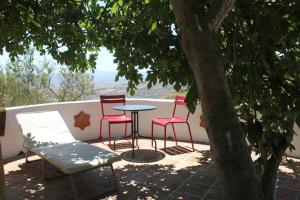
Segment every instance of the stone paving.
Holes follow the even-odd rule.
[[[141,199],[163,199],[167,200],[182,199],[191,200],[196,199],[207,200],[222,199],[221,187],[219,183],[215,168],[212,162],[209,146],[204,144],[195,144],[196,151],[192,152],[190,143],[179,142],[177,147],[173,141],[167,141],[168,147],[166,153],[161,150],[163,156],[158,158],[158,161],[149,163],[137,163],[124,160],[114,163],[114,169],[118,185],[118,191],[106,194],[93,199],[104,199],[111,200],[118,199],[122,200]],[[31,156],[29,160],[36,160],[25,165],[23,155],[20,155],[5,161],[4,167],[7,187],[7,199],[19,200],[22,199],[60,199],[65,200],[74,198],[68,177],[63,177],[52,180],[44,181],[42,177],[41,166],[41,161],[35,156]],[[277,189],[277,199],[284,200],[293,200],[300,199],[300,160],[288,158],[284,161],[280,167],[278,184]],[[103,168],[81,173],[75,176],[75,183],[80,196],[87,196],[109,190],[113,185],[111,173],[109,168]],[[130,149],[130,144],[127,140],[118,141],[116,152],[124,156]],[[150,140],[139,140],[139,146],[143,149],[153,150]],[[58,172],[53,166],[47,166],[47,173],[54,175]],[[90,142],[94,145],[108,149],[107,142],[102,143]],[[163,145],[163,141],[159,140],[157,145],[160,149]]]

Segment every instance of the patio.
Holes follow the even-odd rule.
[[[221,189],[208,145],[199,143],[195,145],[195,152],[191,152],[191,143],[179,142],[177,148],[173,141],[167,141],[167,151],[164,158],[161,157],[159,161],[148,163],[141,163],[129,162],[124,160],[114,163],[115,173],[118,183],[119,190],[94,199],[98,199],[184,199],[204,199],[209,200],[218,199],[222,199]],[[56,179],[47,181],[43,180],[41,174],[41,161],[31,162],[25,165],[23,155],[20,155],[15,157],[7,159],[4,166],[6,177],[7,193],[8,199],[73,199],[71,185],[66,177]],[[295,200],[300,198],[300,159],[284,159],[284,161],[280,167],[278,184],[277,199],[287,200],[288,199]],[[78,174],[75,181],[80,195],[84,196],[96,192],[109,190],[111,183],[111,176],[109,169],[104,168]],[[125,140],[120,140],[117,145],[117,153],[121,154],[130,150],[130,143]],[[153,149],[150,141],[141,139],[139,142],[140,149]],[[99,143],[96,141],[89,141],[91,144],[108,149],[107,142]],[[48,165],[48,173],[56,174],[56,169]],[[163,147],[163,140],[158,140],[158,148]],[[38,157],[32,156],[30,160],[36,159]]]

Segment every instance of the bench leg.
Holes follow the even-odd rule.
[[[29,163],[28,158],[29,150],[30,149],[26,148],[25,158],[25,162],[28,163]]]
[[[63,173],[64,172],[58,171],[57,170],[58,175],[53,176],[49,177],[47,177],[47,172],[46,168],[47,160],[46,161],[43,157],[41,160],[42,160],[42,175],[44,180],[50,180],[66,176],[68,175]]]
[[[114,172],[113,167],[113,166],[111,163],[110,166],[112,174],[114,185],[114,190],[113,191],[118,189],[117,184],[117,183]]]
[[[110,164],[109,163],[112,174],[113,182],[114,186],[113,188],[109,190],[104,192],[104,193],[95,194],[90,196],[84,197],[78,197],[78,193],[76,189],[76,186],[74,180],[74,175],[76,174],[71,174],[69,175],[69,179],[71,183],[74,196],[74,197],[76,200],[78,199],[82,200],[83,199],[88,199],[95,198],[95,197],[104,195],[115,191],[118,190],[118,187],[115,175],[113,168],[113,166],[114,165]],[[101,167],[106,167],[104,166],[103,166]],[[77,173],[82,173],[80,172],[79,172]]]
[[[111,171],[113,180],[113,185],[115,186],[111,189],[103,193],[97,194],[89,197],[79,198],[78,195],[75,184],[74,179],[74,175],[76,174],[69,174],[69,178],[70,182],[72,186],[72,189],[75,199],[89,199],[93,197],[99,196],[110,193],[110,192],[114,192],[114,191],[118,190],[118,187],[115,175],[112,164],[108,164],[108,165],[102,166],[100,167],[110,166]],[[42,175],[45,181],[46,180],[54,179],[56,178],[68,175],[68,174],[64,174],[52,177],[47,177],[46,172],[46,160],[42,158]],[[77,173],[81,173],[83,172],[79,172]]]
[[[47,180],[46,173],[45,165],[45,161],[42,157],[42,175],[44,180]]]

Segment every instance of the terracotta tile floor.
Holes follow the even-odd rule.
[[[129,162],[124,160],[114,163],[114,169],[119,189],[115,192],[100,196],[93,199],[105,199],[109,200],[118,199],[123,200],[130,199],[163,199],[167,200],[182,199],[201,199],[205,200],[222,199],[222,193],[214,165],[211,161],[211,156],[208,145],[200,144],[195,144],[195,152],[191,152],[191,144],[180,142],[177,147],[173,141],[167,141],[168,151],[159,156],[160,160],[150,163],[143,163]],[[23,155],[21,155],[5,161],[4,167],[6,176],[7,194],[8,199],[18,200],[19,199],[74,199],[70,183],[68,177],[64,177],[52,180],[44,181],[41,175],[41,163],[39,160],[25,164]],[[277,199],[285,200],[289,199],[293,200],[300,199],[300,160],[292,159],[288,159],[283,162],[280,168],[278,186]],[[75,176],[75,183],[80,196],[87,196],[99,192],[104,192],[108,190],[112,187],[112,179],[109,166],[103,168],[81,173]],[[123,152],[128,152],[130,144],[125,139],[118,142],[116,152],[126,157]],[[147,140],[139,140],[139,144],[141,148],[151,150],[151,141]],[[108,149],[107,142],[103,143],[90,142],[94,145]],[[57,170],[50,166],[48,166],[47,174],[55,174]],[[159,148],[163,146],[163,141],[159,140],[158,145]],[[35,156],[30,156],[31,161],[38,158]],[[141,153],[141,157],[146,154]]]

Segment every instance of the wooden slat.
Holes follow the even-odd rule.
[[[101,103],[124,103],[125,101],[125,95],[101,95],[100,97]]]
[[[100,97],[101,101],[103,99],[116,99],[125,98],[125,95],[101,95]]]
[[[125,99],[105,99],[100,101],[103,103],[124,103],[125,101]]]

